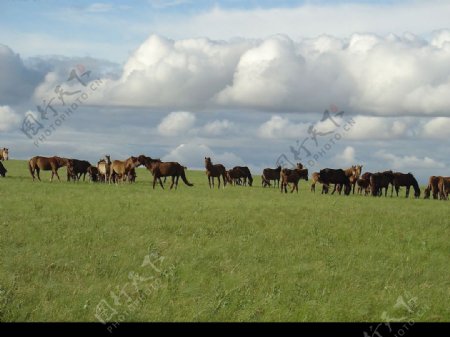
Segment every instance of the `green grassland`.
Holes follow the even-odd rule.
[[[188,170],[186,178],[196,186],[188,187],[180,181],[178,190],[151,189],[151,173],[139,168],[136,184],[111,185],[87,183],[49,182],[50,172],[41,172],[42,182],[32,182],[25,160],[3,162],[8,171],[7,178],[0,178],[1,199],[0,204],[0,321],[97,321],[98,308],[109,304],[107,319],[123,321],[379,321],[384,317],[420,321],[450,321],[449,301],[450,295],[449,259],[450,255],[450,203],[446,201],[405,199],[403,188],[401,197],[376,198],[353,195],[343,196],[314,194],[309,191],[309,182],[301,181],[299,194],[281,194],[278,189],[261,188],[259,176],[252,187],[228,186],[224,189],[209,190],[205,172]],[[408,303],[409,309],[398,301],[402,299]],[[66,176],[64,167],[59,175]]]

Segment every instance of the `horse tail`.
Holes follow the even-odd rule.
[[[185,175],[185,172],[184,167],[182,167],[181,174],[180,174],[183,181],[187,186],[194,186],[193,184],[189,183]]]

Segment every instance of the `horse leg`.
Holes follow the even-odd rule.
[[[409,197],[410,187],[411,186],[407,186],[406,189],[406,198],[408,198]]]
[[[171,181],[170,190],[173,188],[175,179],[174,180],[174,176],[170,177],[172,178]]]
[[[311,188],[311,192],[314,192],[315,194],[315,183],[312,183]]]
[[[218,189],[220,189],[220,173],[217,178],[218,178]],[[225,180],[223,182],[225,185]]]
[[[334,194],[336,190],[337,184],[334,184],[334,188],[331,194],[332,196]]]
[[[164,188],[163,183],[160,176],[158,174],[158,177],[155,173],[155,178],[156,176],[159,181],[160,185],[162,188],[163,190]]]

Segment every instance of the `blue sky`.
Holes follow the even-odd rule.
[[[94,161],[109,152],[113,158],[142,153],[181,162],[191,167],[201,167],[203,157],[209,155],[230,166],[247,164],[257,171],[273,165],[282,152],[292,156],[290,149],[307,137],[311,124],[323,131],[330,127],[319,122],[325,109],[335,105],[357,120],[356,127],[321,159],[320,166],[336,167],[362,163],[369,171],[390,169],[415,172],[423,183],[430,174],[448,175],[450,160],[447,137],[450,126],[450,23],[450,2],[441,0],[421,1],[168,1],[20,1],[0,1],[0,145],[11,148],[11,157],[23,159],[36,154],[81,157]],[[66,81],[72,69],[88,69],[93,73],[89,81],[100,79],[103,85],[74,115],[37,146],[19,130],[26,115],[39,117],[36,106],[55,97],[55,88],[60,85],[72,91],[87,90],[79,84]]]

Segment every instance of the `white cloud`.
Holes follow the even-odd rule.
[[[276,139],[297,139],[306,136],[307,132],[308,125],[301,123],[295,123],[289,120],[288,118],[277,115],[274,115],[267,121],[260,125],[258,130],[258,134],[261,138]]]
[[[193,127],[195,123],[196,118],[194,114],[190,112],[181,111],[179,112],[173,112],[166,116],[157,127],[159,134],[166,136],[175,136],[180,135],[185,133]]]
[[[427,156],[420,158],[413,155],[397,155],[387,152],[384,150],[379,150],[374,154],[375,158],[386,161],[386,165],[390,168],[395,170],[404,169],[410,171],[416,169],[436,169],[445,168],[445,164],[437,161]]]
[[[233,153],[229,152],[217,153],[215,152],[205,144],[191,143],[179,145],[162,158],[163,161],[175,161],[187,166],[190,168],[204,169],[204,157],[211,157],[214,164],[219,163],[223,164],[227,168],[245,164],[241,158]]]
[[[236,132],[237,128],[237,127],[234,123],[229,121],[230,120],[223,119],[225,120],[217,120],[210,122],[205,125],[204,125],[202,129],[205,134],[209,136],[221,136],[235,132]]]
[[[337,164],[342,166],[349,165],[354,165],[356,160],[355,155],[356,157],[356,152],[353,146],[347,146],[342,153],[339,154],[335,156],[334,160]]]
[[[94,4],[90,4],[86,9],[87,12],[96,13],[108,12],[113,9],[113,5],[112,4],[102,3],[92,3]]]
[[[427,138],[442,139],[446,139],[447,141],[450,133],[450,118],[443,117],[439,117],[430,120],[424,125],[422,135]]]
[[[19,122],[21,121],[21,117],[11,108],[8,106],[0,106],[0,131],[4,132],[10,130],[14,127],[18,126]]]
[[[368,140],[391,139],[399,138],[406,135],[408,130],[409,125],[408,120],[396,119],[381,117],[360,116],[353,117],[354,122],[355,122],[350,132],[345,135],[346,139],[357,140]]]

